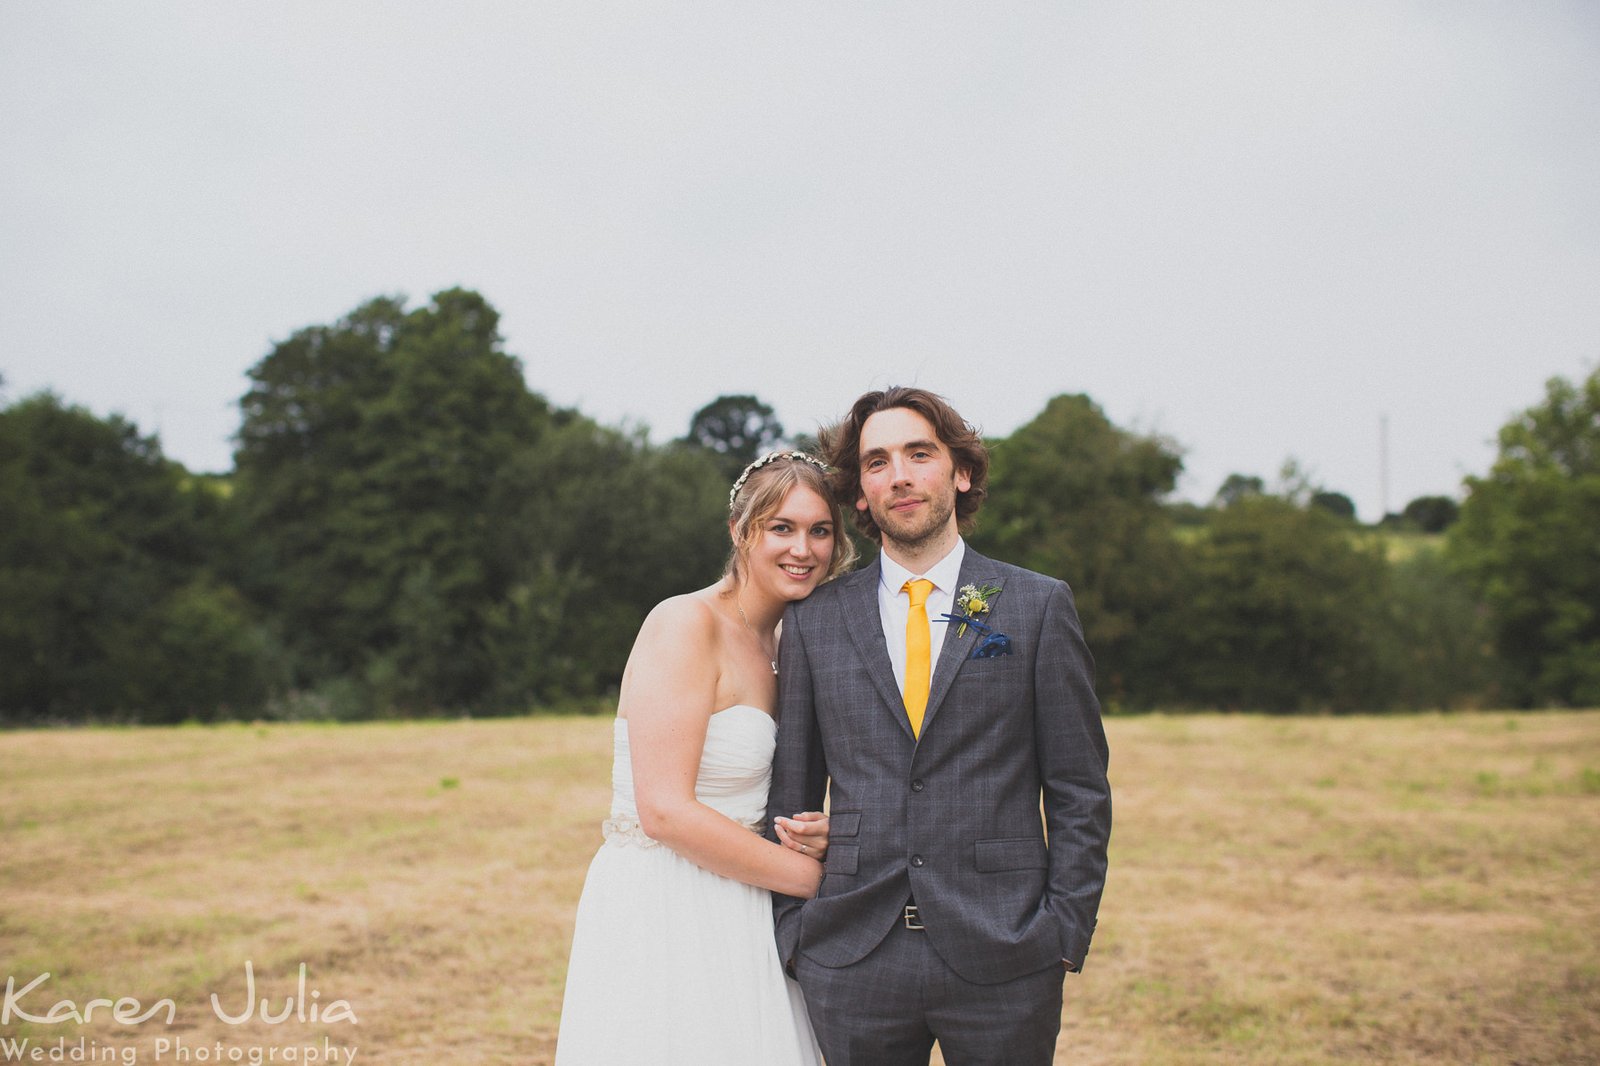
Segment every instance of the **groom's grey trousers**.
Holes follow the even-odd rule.
[[[801,955],[795,971],[807,998],[808,1012],[828,1066],[927,1066],[935,1038],[949,1066],[1047,1066],[1051,1063],[1060,1026],[1064,969],[1059,963],[1008,982],[983,986],[964,980],[937,955],[924,932],[897,926],[864,960],[833,972]]]

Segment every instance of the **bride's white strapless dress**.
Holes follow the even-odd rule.
[[[591,864],[578,908],[555,1060],[558,1066],[816,1066],[821,1060],[798,986],[784,975],[775,945],[770,892],[709,872],[644,835],[638,824],[626,720],[615,721],[612,815],[604,824],[605,842]],[[696,787],[697,799],[754,831],[764,823],[776,736],[775,720],[759,708],[737,705],[715,713],[709,721]]]

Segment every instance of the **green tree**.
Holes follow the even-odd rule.
[[[1578,385],[1557,377],[1547,382],[1545,398],[1500,429],[1498,458],[1487,477],[1467,479],[1468,495],[1447,540],[1451,557],[1472,580],[1490,613],[1509,698],[1521,704],[1600,705],[1600,535],[1600,374],[1599,367]]]
[[[1357,511],[1353,502],[1345,493],[1323,490],[1312,493],[1309,506],[1319,508],[1341,519],[1354,520]]]
[[[1461,506],[1453,499],[1445,496],[1432,495],[1418,497],[1410,501],[1402,511],[1402,518],[1424,533],[1435,534],[1442,533],[1458,520]]]
[[[158,442],[118,416],[104,419],[42,393],[0,413],[0,587],[0,719],[109,717],[156,721],[202,718],[257,708],[267,695],[273,672],[272,647],[239,595],[216,579],[218,503],[212,491],[162,455]]]
[[[1425,546],[1390,567],[1386,596],[1387,616],[1374,620],[1381,638],[1376,642],[1381,664],[1378,675],[1392,682],[1391,700],[1401,707],[1450,709],[1487,703],[1494,694],[1494,660],[1487,615],[1467,581],[1446,562],[1440,549]]]
[[[647,612],[660,600],[704,585],[715,579],[728,549],[726,483],[713,456],[698,448],[652,448],[641,434],[627,434],[576,418],[551,431],[537,448],[519,454],[506,472],[506,485],[540,485],[540,492],[513,492],[505,503],[504,551],[526,561],[495,615],[491,639],[500,665],[499,701],[559,703],[599,695],[617,686],[632,641]]]
[[[244,583],[276,616],[296,662],[298,684],[315,686],[339,679],[359,681],[374,712],[469,707],[496,684],[487,636],[496,604],[517,581],[522,561],[500,550],[507,501],[521,493],[541,494],[541,485],[507,484],[505,472],[561,418],[525,386],[520,362],[501,350],[497,314],[479,294],[457,289],[437,293],[429,305],[407,312],[399,299],[375,299],[334,325],[305,328],[281,343],[251,370],[236,458],[237,502],[252,539]]]
[[[1218,506],[1229,507],[1245,499],[1261,496],[1265,493],[1265,482],[1261,477],[1234,473],[1228,475],[1216,493],[1214,500]]]
[[[1134,699],[1165,666],[1140,654],[1140,629],[1170,606],[1176,578],[1178,548],[1162,498],[1172,491],[1182,467],[1181,457],[1171,442],[1118,429],[1086,395],[1063,395],[1052,398],[1037,417],[1005,439],[993,441],[990,493],[971,541],[979,551],[1070,582],[1098,669],[1098,686],[1103,697],[1115,701]]]
[[[708,450],[717,456],[719,468],[730,482],[742,469],[760,455],[777,447],[784,437],[784,430],[772,407],[752,395],[722,395],[693,414],[685,442]]]
[[[1173,610],[1155,619],[1146,638],[1174,663],[1165,698],[1194,705],[1274,711],[1377,709],[1391,700],[1392,680],[1381,675],[1377,633],[1385,612],[1386,565],[1380,551],[1352,539],[1348,526],[1321,508],[1304,508],[1277,496],[1244,497],[1216,513],[1202,535],[1186,546],[1183,592]]]
[[[502,350],[495,311],[476,293],[450,289],[410,312],[396,299],[373,300],[334,325],[305,328],[277,346],[252,371],[237,456],[236,501],[247,533],[243,585],[277,617],[309,710],[341,717],[450,710],[503,713],[600,696],[617,683],[637,627],[656,601],[713,580],[726,550],[726,485],[713,450],[680,445],[652,448],[644,436],[607,429],[528,390],[520,362]]]

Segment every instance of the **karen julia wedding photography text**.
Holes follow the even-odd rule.
[[[142,1048],[130,1045],[113,1046],[86,1037],[45,1039],[4,1035],[6,1028],[19,1023],[47,1026],[109,1020],[123,1027],[155,1022],[169,1027],[177,1022],[177,1003],[171,998],[161,998],[147,1006],[136,997],[92,998],[81,1004],[67,997],[48,1005],[50,972],[46,972],[21,985],[15,975],[7,975],[4,999],[0,1003],[0,1063],[65,1063],[98,1062],[139,1063]],[[210,994],[211,1013],[225,1025],[240,1026],[255,1022],[271,1026],[298,1024],[360,1024],[354,1009],[345,998],[321,1002],[321,990],[308,988],[306,964],[299,964],[295,993],[277,1001],[257,994],[253,961],[245,960],[243,1000],[226,1002],[216,991]],[[352,1063],[358,1053],[356,1047],[338,1044],[325,1035],[317,1042],[235,1045],[159,1035],[150,1046],[148,1060],[178,1063],[293,1063],[297,1064]]]

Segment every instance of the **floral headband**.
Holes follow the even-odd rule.
[[[827,465],[815,457],[804,451],[795,450],[784,452],[769,452],[746,466],[734,483],[729,494],[729,505],[731,510],[739,492],[753,472],[769,464],[785,459],[809,463],[825,473],[830,469]]]

